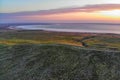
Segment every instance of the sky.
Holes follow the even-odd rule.
[[[43,22],[48,23],[46,22],[59,23],[95,23],[120,23],[120,0],[0,0],[0,23],[23,23],[39,22]]]

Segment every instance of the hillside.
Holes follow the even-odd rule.
[[[23,44],[27,43],[32,44],[30,43],[35,44],[66,44],[70,45],[79,46],[96,49],[103,50],[114,50],[112,51],[120,50],[120,35],[118,34],[104,34],[88,33],[81,33],[67,32],[69,33],[65,32],[57,32],[47,31],[43,31],[37,30],[39,31],[33,30],[10,30],[2,31],[1,29],[0,34],[0,44],[6,44],[8,45]]]
[[[38,45],[32,44],[23,44],[19,45],[11,45],[13,46],[7,45],[0,45],[0,80],[119,80],[120,78],[120,67],[119,69],[120,63],[120,52],[114,52],[102,50],[94,50],[86,48],[71,46],[65,45],[49,44],[42,44]]]

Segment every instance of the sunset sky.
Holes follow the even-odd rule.
[[[120,0],[0,0],[0,23],[20,23],[25,22],[23,23],[30,22],[48,22],[57,23],[55,22],[62,23],[64,22],[69,23],[69,22],[76,23],[104,23],[120,23]]]

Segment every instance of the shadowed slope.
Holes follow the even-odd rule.
[[[23,45],[5,46],[0,45],[0,80],[43,80],[86,80],[118,80],[120,77],[119,78],[120,72],[119,66],[120,60],[120,52],[101,51],[91,50],[79,47],[63,45],[30,45],[25,44],[27,45]]]

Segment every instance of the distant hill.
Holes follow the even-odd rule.
[[[53,45],[46,45],[48,44],[41,45],[26,44],[22,45],[13,45],[15,46],[0,45],[0,80],[119,80],[120,78],[120,56],[120,52],[101,51],[86,49],[88,48],[74,47],[76,46],[60,45],[55,44]]]
[[[6,25],[0,25],[0,30],[8,30],[9,28],[8,27],[10,26]]]
[[[49,25],[53,23],[0,23],[0,30],[11,30],[10,27],[10,26],[14,26],[27,25]]]

